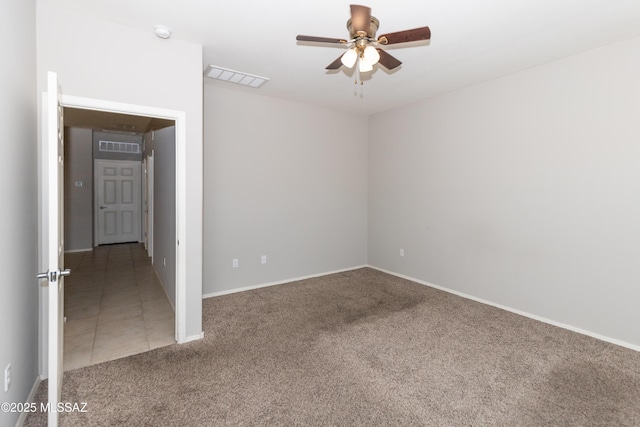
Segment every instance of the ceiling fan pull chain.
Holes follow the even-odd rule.
[[[354,96],[358,97],[363,98],[363,82],[361,73],[356,63],[355,73],[355,77],[354,84],[356,85],[354,88]],[[358,87],[358,82],[360,82],[360,84]]]

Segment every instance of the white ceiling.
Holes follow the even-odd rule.
[[[118,132],[140,134],[152,130],[157,130],[174,125],[174,121],[163,119],[144,116],[136,116],[102,111],[64,107],[64,126],[70,127],[107,130]]]
[[[342,47],[295,42],[296,34],[341,38],[349,38],[345,23],[349,17],[349,2],[320,0],[269,0],[226,1],[206,0],[39,0],[67,9],[132,26],[151,33],[158,23],[173,29],[173,38],[203,45],[204,69],[209,64],[270,78],[260,89],[254,89],[208,79],[204,84],[226,86],[261,94],[366,114],[370,114],[535,66],[613,42],[640,35],[640,0],[370,0],[360,3],[372,8],[372,15],[381,20],[378,35],[429,25],[432,41],[389,47],[385,49],[404,63],[399,69],[389,72],[379,66],[365,79],[363,86],[353,84],[353,78],[343,69],[328,73],[324,68],[341,54]]]

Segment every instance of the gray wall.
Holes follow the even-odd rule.
[[[92,129],[65,128],[65,162],[64,193],[65,213],[64,217],[65,223],[65,251],[89,250],[93,249],[93,187],[94,179],[93,174]],[[81,187],[75,185],[78,181],[83,182]]]
[[[185,197],[186,202],[186,227],[184,240],[186,255],[186,339],[199,338],[202,330],[201,318],[202,308],[202,148],[202,46],[174,39],[162,40],[155,36],[151,30],[144,31],[69,11],[44,2],[37,2],[38,23],[37,34],[37,72],[38,86],[41,90],[45,85],[47,70],[57,71],[63,94],[72,96],[183,111],[186,116],[184,132],[186,136],[185,159],[189,166],[185,171],[187,186]],[[117,57],[118,61],[105,62],[104,57]],[[153,64],[153,73],[149,73],[149,64]],[[129,66],[122,67],[123,62]]]
[[[335,111],[205,84],[205,118],[204,269],[204,293],[208,294],[359,266],[366,264],[367,180],[367,118]],[[267,264],[261,265],[260,255],[267,255]],[[233,258],[239,259],[239,268],[232,268]]]
[[[175,308],[176,262],[175,264],[176,254],[176,185],[175,164],[176,160],[175,145],[176,141],[175,134],[175,126],[153,131],[153,140],[149,131],[145,138],[145,146],[148,151],[154,150],[154,239],[153,243],[154,267],[164,286],[171,303]]]
[[[640,300],[640,152],[638,129],[640,114],[640,38],[636,38],[371,117],[370,130],[369,195],[369,264],[636,346],[640,345],[640,312],[636,303]],[[400,248],[405,249],[405,257],[398,256]]]
[[[3,279],[0,284],[0,323],[3,327],[0,332],[0,402],[26,402],[38,375],[37,347],[38,331],[38,283],[35,278],[37,271],[37,144],[37,108],[36,77],[35,0],[9,0],[3,2],[0,25],[5,33],[12,36],[0,38],[0,50],[5,58],[11,58],[11,64],[0,68],[0,118],[3,131],[2,148],[5,158],[0,173],[0,197],[6,205],[0,224],[0,258],[2,262]],[[0,426],[14,426],[19,414],[0,411]],[[12,385],[8,392],[4,392],[4,369],[9,363],[12,367]]]
[[[134,135],[79,128],[67,128],[65,130],[65,185],[64,189],[65,203],[65,251],[92,250],[94,243],[94,224],[93,220],[94,198],[94,159],[141,161],[142,154],[103,152],[98,151],[98,144],[100,140],[142,143],[142,135]],[[79,188],[74,184],[78,181],[82,181],[83,185]]]

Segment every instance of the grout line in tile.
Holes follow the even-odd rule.
[[[73,263],[77,270],[81,270],[85,274],[88,270],[95,277],[96,285],[101,289],[99,301],[98,315],[103,312],[102,303],[105,296],[103,289],[110,287],[104,280],[110,268],[118,268],[123,265],[134,267],[134,282],[131,287],[127,286],[121,288],[121,290],[131,289],[133,288],[137,290],[136,295],[141,308],[143,305],[141,289],[138,279],[145,281],[147,277],[142,274],[138,277],[135,273],[138,268],[144,268],[143,259],[136,253],[134,257],[134,251],[131,244],[120,246],[103,247],[98,255],[95,251],[91,257],[88,253],[73,258]],[[159,340],[157,337],[151,340],[150,335],[150,323],[144,319],[144,309],[143,311],[143,322],[145,334],[145,344],[148,349],[158,348],[157,343]],[[96,345],[98,336],[97,331],[98,322],[96,322],[96,327],[94,331],[89,358],[89,364],[95,364],[90,361],[105,358],[104,354],[100,355],[96,354]],[[124,343],[126,347],[129,344],[135,346],[135,343]],[[160,301],[164,304],[168,304],[168,301]],[[125,357],[125,354],[114,358]],[[150,301],[145,301],[146,306]],[[140,345],[144,342],[140,340]],[[113,358],[107,358],[109,361]]]

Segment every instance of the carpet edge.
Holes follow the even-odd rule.
[[[445,287],[434,284],[415,278],[371,265],[366,266],[370,268],[400,278],[412,281],[422,285],[430,287],[467,299],[497,308],[538,321],[558,327],[609,343],[640,352],[640,346],[583,329],[559,322],[537,315],[477,297]]]

